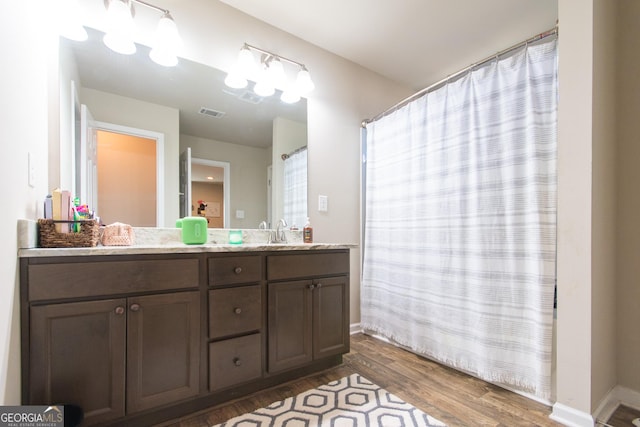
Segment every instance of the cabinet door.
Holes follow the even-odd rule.
[[[269,372],[273,373],[295,367],[303,364],[312,361],[312,282],[308,280],[277,283],[270,283],[268,290],[269,313],[268,336],[268,362]]]
[[[91,424],[111,420],[124,416],[125,408],[125,336],[126,322],[125,313],[126,301],[122,299],[45,305],[31,307],[30,344],[30,353],[29,404],[47,405],[52,404],[76,404],[83,408],[85,415],[85,424]]]
[[[349,351],[349,320],[348,275],[314,280],[313,303],[313,351],[314,359],[345,353]]]
[[[127,412],[131,413],[197,395],[199,390],[200,336],[200,294],[196,291],[155,295],[128,298],[127,359]]]

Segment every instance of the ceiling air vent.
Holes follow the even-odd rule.
[[[205,107],[201,107],[198,113],[215,118],[219,118],[223,117],[226,113],[224,112]]]

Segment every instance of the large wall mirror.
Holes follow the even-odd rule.
[[[89,41],[76,42],[60,38],[61,127],[69,126],[74,143],[73,190],[95,204],[104,223],[123,222],[138,226],[172,226],[178,217],[188,215],[206,215],[211,227],[240,228],[257,228],[264,220],[269,227],[283,217],[291,225],[302,226],[306,212],[306,181],[307,107],[304,99],[294,104],[283,103],[277,95],[263,99],[252,92],[252,83],[245,89],[231,89],[224,85],[225,72],[181,58],[177,67],[164,68],[149,60],[147,47],[140,45],[134,55],[122,55],[111,51],[103,44],[101,31],[89,29]],[[191,196],[190,206],[181,212],[180,200],[186,191],[177,184],[182,174],[179,156],[189,151],[192,160],[185,160],[193,173],[188,185]],[[284,187],[295,188],[296,198],[304,198],[305,210],[291,214],[285,207],[285,201],[293,193]],[[296,165],[294,174],[289,173],[285,164],[303,152],[305,160]],[[65,106],[65,92],[73,88],[69,105]],[[98,195],[94,200],[86,194],[94,192]]]

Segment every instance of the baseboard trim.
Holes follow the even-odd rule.
[[[550,417],[553,420],[569,427],[594,427],[594,418],[589,414],[560,403],[555,403]]]
[[[350,324],[350,335],[351,335],[364,332],[363,331],[363,330],[360,323],[352,323],[354,324]]]
[[[635,409],[640,410],[640,392],[621,386],[617,385],[607,394],[595,412],[595,419],[601,421],[606,422],[613,414],[617,408],[621,405],[627,406]]]

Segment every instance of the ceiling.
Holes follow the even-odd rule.
[[[557,19],[557,0],[324,0],[320,1],[300,0],[220,0],[224,3],[295,36],[376,72],[390,79],[407,85],[415,90],[421,89],[500,51],[554,27]]]

